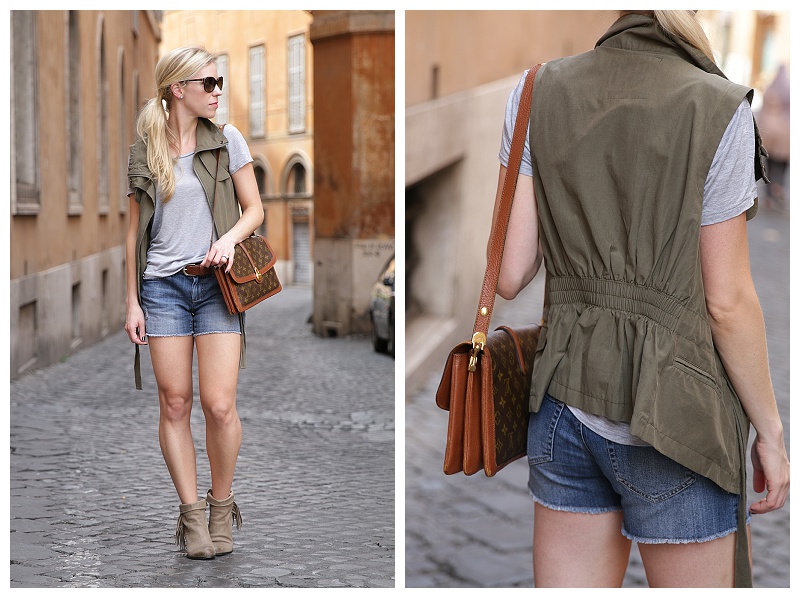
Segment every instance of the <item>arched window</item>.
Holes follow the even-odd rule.
[[[289,198],[304,199],[309,198],[313,192],[313,181],[310,168],[310,159],[303,151],[296,151],[288,160],[283,168],[281,179],[280,192]]]
[[[267,173],[261,164],[255,161],[254,166],[254,172],[258,187],[260,197],[265,200],[267,193]]]
[[[306,176],[306,171],[304,165],[298,162],[293,165],[290,171],[287,183],[287,193],[294,195],[305,195],[307,191]]]

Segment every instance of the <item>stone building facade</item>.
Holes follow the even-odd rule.
[[[125,241],[128,207],[126,172],[129,147],[134,139],[134,119],[153,85],[153,72],[158,56],[161,17],[158,11],[11,11],[11,117],[10,270],[9,299],[10,321],[10,378],[65,358],[78,349],[122,328],[125,315]]]

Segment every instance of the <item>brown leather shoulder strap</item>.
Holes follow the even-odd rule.
[[[499,273],[518,176],[530,117],[530,110],[534,80],[541,64],[529,69],[523,89],[516,119],[508,165],[503,184],[497,217],[490,238],[490,249],[475,324],[473,330],[473,341],[476,333],[481,332],[484,336],[488,334],[488,329],[494,304]]]

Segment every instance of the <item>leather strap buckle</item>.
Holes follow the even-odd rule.
[[[182,271],[184,275],[191,276],[207,276],[211,274],[210,268],[201,266],[197,264],[190,264],[183,267]]]

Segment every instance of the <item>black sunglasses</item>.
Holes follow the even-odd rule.
[[[209,93],[213,92],[215,86],[218,86],[221,91],[223,87],[223,77],[215,78],[209,76],[201,79],[188,79],[183,82],[202,82],[205,92]]]

